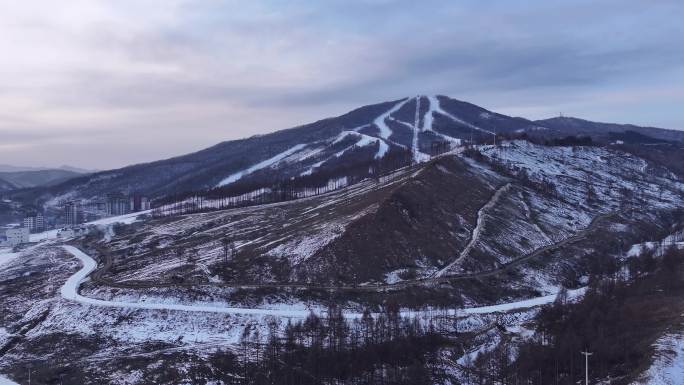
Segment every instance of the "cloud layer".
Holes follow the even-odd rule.
[[[0,0],[0,107],[0,162],[28,165],[56,165],[66,163],[89,168],[109,168],[181,154],[222,141],[280,129],[343,113],[361,105],[418,94],[446,94],[504,113],[537,119],[562,113],[592,119],[684,129],[681,107],[684,101],[684,4],[677,0],[535,1],[420,1],[365,0],[351,1],[225,1],[139,0],[135,1],[71,0],[52,2]]]

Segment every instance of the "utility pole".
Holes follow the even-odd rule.
[[[585,356],[585,385],[588,385],[588,360],[589,356],[593,355],[594,354],[587,351],[584,352],[580,352]]]

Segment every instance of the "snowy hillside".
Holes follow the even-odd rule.
[[[657,224],[660,215],[682,205],[682,184],[674,179],[651,175],[648,162],[624,153],[601,147],[549,147],[516,140],[499,146],[481,146],[476,155],[451,154],[409,167],[376,181],[370,179],[340,190],[296,201],[158,219],[133,225],[110,239],[88,245],[95,255],[106,249],[108,269],[98,278],[106,282],[120,282],[119,289],[135,296],[142,295],[136,290],[152,286],[195,283],[207,286],[207,295],[214,296],[221,291],[213,286],[240,287],[287,284],[294,291],[301,285],[357,285],[370,288],[390,284],[400,288],[413,279],[439,280],[457,277],[450,285],[464,285],[460,300],[476,304],[485,299],[480,288],[470,287],[458,277],[487,275],[505,268],[524,278],[514,285],[503,280],[499,287],[513,297],[537,292],[548,294],[569,283],[557,263],[576,271],[578,279],[587,274],[580,261],[563,261],[562,253],[567,247],[590,243],[582,247],[592,250],[592,236],[601,229],[621,228],[625,247],[644,219]],[[114,294],[98,286],[99,295],[108,296]],[[226,251],[225,240],[234,244],[234,250]],[[534,269],[534,279],[527,273]]]
[[[480,356],[491,353],[505,341],[517,345],[536,336],[533,323],[541,306],[556,301],[556,294],[569,287],[567,301],[580,301],[591,278],[608,258],[627,274],[627,259],[661,240],[677,244],[682,227],[676,228],[679,209],[684,206],[684,185],[674,175],[646,160],[608,146],[548,146],[519,140],[456,149],[386,174],[323,193],[275,203],[163,217],[129,215],[93,222],[90,234],[62,242],[51,232],[32,235],[33,244],[18,251],[0,250],[0,302],[7,311],[0,313],[0,372],[14,379],[24,379],[23,361],[48,357],[51,368],[63,368],[68,361],[73,371],[62,373],[83,383],[140,384],[150,378],[157,383],[226,376],[219,371],[225,352],[237,353],[275,333],[283,333],[293,323],[311,318],[310,314],[327,317],[331,303],[341,308],[341,318],[358,328],[365,311],[380,321],[390,302],[405,324],[434,329],[458,342],[449,354],[439,355],[444,378],[464,382]],[[449,107],[411,98],[388,105],[382,131],[344,130],[315,145],[298,144],[222,178],[228,185],[276,167],[293,167],[364,147],[371,158],[387,156],[398,143],[412,149],[414,136],[406,136],[407,142],[395,142],[397,132],[412,112],[415,126],[437,131],[440,119],[455,120],[438,110]],[[667,384],[677,362],[664,352],[647,374]],[[44,378],[59,378],[59,373],[45,369]],[[416,117],[415,109],[434,112]],[[675,344],[665,338],[658,346]]]

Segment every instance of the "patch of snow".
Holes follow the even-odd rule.
[[[18,384],[12,381],[5,377],[0,376],[0,385],[18,385]]]
[[[403,269],[398,269],[385,274],[385,282],[388,284],[392,284],[397,283],[404,280],[398,275],[407,271],[407,269],[401,268]]]
[[[651,366],[640,379],[634,382],[634,385],[640,384],[659,385],[680,385],[684,383],[684,335],[680,334],[667,334],[659,339],[656,343],[656,348],[655,359]]]
[[[21,254],[19,253],[13,253],[11,248],[0,248],[0,266],[16,258]]]
[[[305,261],[323,247],[341,235],[345,228],[341,226],[333,226],[329,225],[322,231],[300,239],[294,239],[286,243],[281,244],[270,250],[267,254],[272,256],[281,257],[286,256],[290,258],[293,265],[297,265]]]

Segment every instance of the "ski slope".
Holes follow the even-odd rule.
[[[332,143],[333,145],[340,142],[349,136],[357,136],[359,139],[352,145],[333,155],[336,157],[339,157],[349,150],[355,147],[362,147],[377,143],[379,146],[374,158],[379,159],[383,157],[387,152],[389,148],[388,144],[382,139],[363,134],[352,130],[353,131],[344,131],[338,135],[338,136]]]
[[[87,305],[114,308],[182,311],[189,312],[203,312],[242,315],[271,316],[290,318],[306,318],[313,310],[270,309],[229,307],[143,302],[127,302],[96,299],[83,296],[79,293],[80,284],[96,269],[97,265],[96,261],[76,247],[63,244],[62,248],[78,259],[84,265],[81,269],[70,277],[61,288],[60,293],[64,299]],[[448,315],[460,316],[506,312],[519,309],[527,309],[555,302],[556,294],[546,296],[496,305],[459,309],[452,309],[448,311]],[[568,291],[568,299],[575,299],[583,295],[585,288]],[[348,319],[357,319],[362,317],[362,313],[352,312],[345,312],[344,317]],[[401,311],[402,316],[413,316],[423,313],[419,311]]]
[[[477,126],[467,122],[449,113],[441,108],[439,101],[437,97],[433,95],[427,97],[429,101],[429,108],[426,114],[424,122],[424,129],[434,131],[432,128],[433,122],[433,114],[438,113],[447,117],[455,122],[475,130],[487,133],[493,135],[494,133],[490,131]]]
[[[279,162],[289,156],[299,151],[304,148],[307,144],[299,144],[292,147],[287,150],[261,162],[254,165],[242,171],[233,174],[222,180],[217,186],[218,187],[224,186],[234,182],[242,178],[243,176],[248,175],[254,172],[271,166]]]
[[[377,117],[374,121],[374,124],[378,127],[381,138],[387,139],[391,136],[393,132],[385,122],[385,120],[389,118],[392,114],[396,112],[400,109],[407,103],[412,99],[408,98],[397,103],[396,105],[386,112]]]

